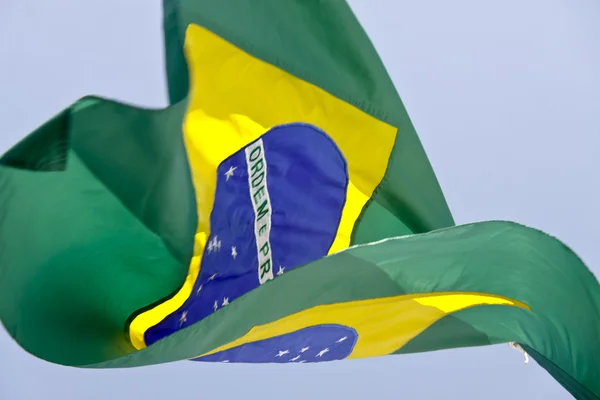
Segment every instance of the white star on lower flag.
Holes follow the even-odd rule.
[[[321,357],[326,353],[330,351],[328,350],[330,349],[326,348],[324,349],[318,353],[316,357]]]
[[[281,349],[275,357],[282,357],[284,355],[289,354],[289,350],[285,350],[281,351]]]

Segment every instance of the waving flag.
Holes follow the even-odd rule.
[[[4,155],[0,174],[0,320],[23,348],[45,360],[65,365],[96,368],[129,367],[187,359],[203,362],[311,363],[515,341],[577,398],[599,398],[600,386],[600,288],[596,279],[571,250],[542,232],[509,222],[482,222],[456,227],[405,109],[372,45],[345,2],[165,0],[165,37],[171,105],[163,110],[149,110],[95,97],[84,98],[57,115]]]

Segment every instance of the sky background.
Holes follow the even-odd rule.
[[[536,227],[562,239],[600,276],[600,204],[600,3],[596,0],[349,0],[382,57],[416,127],[457,223],[496,219],[512,220]],[[225,365],[184,362],[127,370],[81,370],[51,365],[26,354],[0,328],[0,399],[58,399],[62,400],[149,399],[333,399],[567,399],[571,396],[534,362],[524,366],[522,355],[505,345],[309,365]],[[95,94],[146,106],[161,107],[167,103],[163,64],[160,0],[0,0],[0,153],[81,96]],[[268,376],[268,385],[257,384]]]

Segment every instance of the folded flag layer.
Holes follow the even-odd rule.
[[[27,351],[50,362],[72,366],[98,368],[132,367],[188,359],[204,362],[306,363],[515,342],[577,398],[600,399],[600,288],[595,277],[568,247],[542,232],[511,222],[492,221],[455,226],[445,199],[405,109],[379,57],[348,6],[344,1],[240,0],[164,0],[164,25],[170,106],[156,111],[96,97],[85,97],[52,118],[7,152],[0,161],[0,319],[10,334]]]

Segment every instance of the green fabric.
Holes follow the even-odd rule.
[[[476,307],[460,311],[440,320],[395,353],[407,353],[517,341],[570,392],[578,398],[600,399],[600,335],[600,288],[596,279],[571,250],[555,239],[533,229],[506,222],[487,222],[455,227],[441,191],[406,112],[379,58],[345,1],[240,0],[165,0],[165,43],[171,105],[163,110],[146,110],[98,98],[84,98],[56,116],[11,149],[0,161],[0,319],[12,337],[26,350],[40,358],[64,365],[99,368],[132,367],[192,358],[240,337],[253,327],[317,305],[414,293],[453,291],[485,292],[517,299],[532,307],[532,311],[503,306]],[[364,211],[353,236],[353,243],[369,243],[299,267],[252,291],[206,318],[138,352],[128,342],[126,330],[131,315],[173,294],[181,285],[189,265],[197,219],[195,199],[181,129],[187,104],[188,78],[181,48],[188,23],[200,24],[254,55],[318,86],[398,128],[398,135],[386,176]],[[372,241],[407,234],[415,234],[376,243]]]
[[[100,99],[86,98],[61,113],[12,149],[1,159],[0,174],[0,298],[0,319],[10,334],[28,351],[47,360],[71,365],[84,364],[119,356],[134,350],[124,333],[127,319],[133,312],[170,294],[179,287],[187,272],[196,226],[196,206],[181,133],[181,121],[185,107],[185,102],[162,111],[143,110]]]
[[[315,305],[412,293],[446,292],[463,291],[490,293],[517,299],[529,305],[532,311],[507,306],[481,306],[453,313],[451,324],[441,320],[396,353],[403,353],[516,341],[526,347],[539,363],[577,398],[600,398],[600,335],[600,287],[596,279],[575,254],[561,242],[539,231],[509,222],[482,222],[434,231],[424,234],[397,238],[371,245],[358,246],[294,270],[260,287],[204,320],[165,339],[146,349],[123,358],[99,364],[92,367],[125,367],[178,360],[199,355],[243,335],[253,326],[266,323]],[[287,299],[275,303],[271,299]],[[269,302],[270,308],[260,307]],[[487,336],[487,342],[482,342],[483,335]]]

